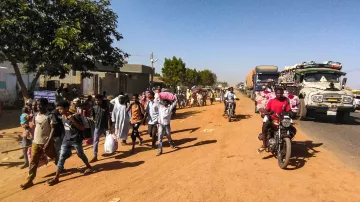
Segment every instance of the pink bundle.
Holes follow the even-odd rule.
[[[176,99],[174,95],[172,93],[168,92],[163,92],[159,93],[159,96],[161,100],[167,100],[174,101]]]

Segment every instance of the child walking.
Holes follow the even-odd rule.
[[[132,155],[135,151],[136,138],[140,139],[139,140],[139,145],[142,145],[142,139],[139,134],[138,130],[140,126],[142,121],[143,121],[144,109],[139,101],[138,95],[136,93],[132,98],[132,102],[129,106],[126,111],[129,112],[131,109],[131,124],[133,127],[132,134],[131,132],[132,144],[132,148],[131,153]]]
[[[32,120],[32,115],[29,114],[29,111],[30,112],[28,107],[24,107],[22,110],[22,114],[20,116],[20,123],[24,130],[22,137],[22,144],[23,152],[24,164],[25,165],[21,166],[21,169],[27,168],[29,165],[29,160],[27,154],[28,147],[31,146],[32,141],[32,137],[30,125],[30,121]]]
[[[159,106],[159,112],[158,123],[159,121],[158,130],[158,149],[157,156],[160,156],[162,153],[162,139],[164,135],[165,131],[171,148],[173,149],[177,149],[174,144],[171,137],[171,131],[170,122],[173,109],[175,108],[177,103],[177,99],[175,95],[175,100],[170,106],[170,102],[171,101],[167,100],[160,101]]]

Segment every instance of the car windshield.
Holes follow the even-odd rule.
[[[273,79],[271,80],[277,81],[279,76],[280,75],[273,75],[259,74],[257,80],[260,81],[267,81],[269,79]]]
[[[304,80],[307,82],[339,82],[339,79],[341,75],[332,73],[325,72],[327,73],[318,72],[316,73],[309,73],[305,75]]]

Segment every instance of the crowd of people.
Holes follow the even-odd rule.
[[[130,137],[132,141],[130,154],[135,154],[137,139],[139,145],[143,145],[143,140],[139,134],[139,126],[148,124],[148,133],[152,140],[152,148],[157,149],[156,156],[163,154],[163,137],[165,134],[172,149],[177,149],[171,136],[171,118],[180,100],[186,98],[183,94],[174,95],[174,98],[164,98],[161,93],[161,88],[154,91],[146,91],[141,96],[134,94],[131,99],[127,94],[122,93],[118,96],[112,99],[106,96],[106,91],[102,95],[88,96],[86,100],[82,101],[76,98],[70,102],[66,100],[61,100],[55,104],[51,103],[45,98],[27,102],[20,116],[20,123],[24,130],[22,140],[24,164],[21,168],[29,168],[29,173],[26,182],[20,186],[22,189],[26,189],[34,185],[33,181],[36,176],[37,168],[49,159],[53,160],[56,167],[56,176],[46,182],[51,186],[57,184],[61,174],[65,171],[64,166],[66,161],[72,154],[72,149],[75,149],[78,157],[82,160],[86,167],[83,173],[86,175],[93,172],[92,163],[98,161],[98,151],[100,136],[108,134],[115,134],[118,140],[123,146],[127,144],[128,135],[131,129]],[[278,113],[290,110],[289,103],[283,95],[284,93],[283,89],[277,88],[275,90],[277,98],[270,102],[262,112],[265,114],[270,111],[274,111]],[[226,101],[230,99],[237,99],[232,87],[225,92],[221,91],[225,106],[226,112]],[[93,146],[93,156],[90,161],[83,150],[83,142],[91,143]],[[262,133],[269,128],[269,121],[277,118],[272,117],[265,120]],[[192,96],[202,94],[201,92],[192,92],[187,100],[181,101],[186,103],[191,102]],[[265,147],[266,141],[258,151],[263,151]],[[213,91],[210,96],[212,100],[216,95]],[[262,140],[266,139],[262,135]],[[29,158],[27,154],[31,154]]]
[[[80,99],[76,98],[70,102],[65,99],[59,101],[55,104],[51,103],[45,98],[27,102],[20,116],[20,123],[24,130],[22,140],[24,164],[21,168],[29,168],[29,174],[25,183],[21,185],[21,189],[26,189],[34,185],[33,181],[36,175],[37,168],[49,159],[53,160],[56,166],[56,176],[46,182],[51,186],[59,183],[60,174],[65,171],[64,166],[65,162],[71,155],[72,149],[75,149],[78,157],[82,160],[86,167],[83,174],[89,174],[93,172],[91,164],[98,161],[98,148],[100,137],[107,134],[115,134],[122,145],[126,145],[126,143],[130,129],[132,129],[131,133],[132,146],[130,154],[135,153],[136,139],[139,145],[143,145],[143,140],[140,135],[139,130],[140,125],[144,125],[148,122],[148,130],[149,134],[152,139],[152,148],[157,149],[157,156],[161,155],[163,151],[162,142],[163,137],[166,133],[171,149],[177,149],[171,137],[171,130],[170,123],[173,112],[179,102],[176,95],[174,100],[161,99],[159,95],[161,88],[154,91],[144,93],[142,97],[134,93],[131,100],[127,94],[122,93],[117,97],[111,100],[106,97],[106,92],[101,95],[89,96],[82,102]],[[88,139],[92,139],[93,151],[93,156],[91,160],[88,159],[83,150],[83,142],[89,143]],[[155,145],[158,140],[158,146]]]

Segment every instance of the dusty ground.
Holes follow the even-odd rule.
[[[146,146],[138,148],[138,153],[132,156],[127,155],[131,146],[119,147],[118,152],[112,156],[103,157],[94,166],[97,172],[88,176],[83,176],[76,168],[82,166],[81,161],[75,156],[69,159],[64,166],[70,171],[61,177],[61,183],[53,187],[46,186],[45,181],[54,173],[55,167],[51,164],[47,167],[40,168],[35,182],[36,186],[24,191],[19,189],[19,185],[25,181],[27,172],[16,167],[0,166],[0,200],[5,201],[149,201],[360,201],[359,185],[360,173],[348,168],[322,147],[320,142],[313,142],[306,136],[300,132],[295,138],[295,142],[293,146],[293,157],[288,170],[281,170],[278,166],[275,158],[268,158],[267,153],[259,154],[256,151],[260,143],[257,139],[261,124],[260,116],[253,113],[253,103],[248,99],[241,96],[237,109],[240,121],[230,123],[222,116],[223,104],[198,108],[179,110],[177,119],[172,122],[173,137],[180,149],[174,152],[168,147],[164,148],[165,155],[156,158],[156,151]],[[85,150],[88,157],[92,157],[91,148]],[[143,136],[147,141],[150,145],[148,134]],[[141,131],[145,130],[144,126]]]

